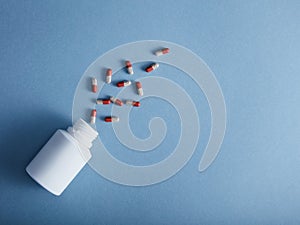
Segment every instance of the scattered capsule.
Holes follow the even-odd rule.
[[[133,74],[134,74],[131,62],[130,61],[126,61],[125,63],[127,70],[128,73],[132,75]]]
[[[107,117],[106,116],[104,120],[106,121],[104,122],[119,122],[119,117],[111,116]]]
[[[92,79],[92,92],[96,93],[98,88],[97,84],[97,80],[94,76]]]
[[[127,105],[131,105],[135,107],[139,107],[140,106],[140,102],[131,100],[127,100],[126,103]]]
[[[97,111],[94,109],[91,111],[90,122],[91,124],[95,124]]]
[[[110,84],[112,79],[112,69],[107,69],[106,74],[106,83]]]
[[[165,48],[161,49],[155,52],[156,57],[157,56],[161,56],[161,55],[169,53],[170,49],[168,48]]]
[[[131,85],[131,81],[122,81],[117,83],[117,87],[125,87]]]
[[[110,97],[110,101],[117,105],[122,106],[123,104],[123,102],[119,99],[112,97]]]
[[[138,95],[143,96],[143,91],[141,82],[136,82],[136,86],[138,94]]]
[[[110,104],[111,100],[110,102],[110,99],[97,99],[96,102],[96,104]]]
[[[159,66],[159,64],[158,63],[154,63],[152,64],[145,69],[145,71],[149,73],[150,72],[158,68]]]

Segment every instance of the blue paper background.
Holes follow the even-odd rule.
[[[300,95],[300,1],[198,1],[187,1],[1,1],[0,8],[0,100],[1,104],[0,147],[0,224],[182,224],[299,224],[300,194],[300,109],[299,105]],[[35,183],[25,172],[26,166],[56,129],[71,125],[72,102],[77,83],[88,65],[99,56],[114,47],[129,42],[149,39],[172,41],[190,49],[200,56],[214,72],[222,88],[226,102],[228,117],[227,132],[220,154],[210,168],[204,173],[198,173],[197,168],[202,152],[198,150],[189,162],[177,175],[162,183],[146,187],[131,187],[119,185],[104,179],[87,166],[79,174],[62,196],[55,197]]]

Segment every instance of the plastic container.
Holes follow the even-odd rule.
[[[91,157],[90,149],[93,141],[99,134],[88,124],[80,118],[73,126],[68,128],[67,131],[63,130],[57,130],[54,134],[30,163],[26,168],[27,173],[38,183],[50,192],[58,196],[62,193],[79,172],[85,165]]]

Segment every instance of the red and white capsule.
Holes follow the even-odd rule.
[[[127,70],[128,73],[132,75],[133,74],[134,74],[131,62],[130,61],[126,61],[125,63]]]
[[[110,117],[105,117],[104,121],[107,122],[119,122],[119,117],[113,116],[108,116]]]
[[[97,80],[94,76],[92,79],[92,92],[96,93],[98,89]]]
[[[106,74],[106,83],[110,84],[112,79],[112,69],[108,68],[110,69],[107,69]]]
[[[156,57],[157,56],[160,56],[166,54],[170,52],[170,49],[168,48],[165,48],[161,49],[155,52]]]
[[[159,64],[158,63],[154,63],[152,64],[145,69],[145,71],[149,73],[150,72],[158,68],[159,66]]]
[[[112,96],[111,98],[110,96],[110,101],[117,105],[122,106],[123,104],[123,102],[119,99],[116,98]]]
[[[117,83],[117,87],[126,87],[130,85],[131,85],[131,81],[123,80],[125,81],[121,81]]]
[[[91,124],[95,124],[96,120],[97,111],[94,109],[91,111],[90,122]]]
[[[138,94],[138,95],[143,96],[143,91],[141,82],[136,82],[136,86]]]
[[[140,102],[139,101],[127,100],[126,103],[127,105],[131,105],[135,107],[140,107]]]
[[[97,99],[96,102],[96,104],[110,104],[111,103],[110,99]]]

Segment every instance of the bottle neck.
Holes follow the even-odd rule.
[[[76,139],[83,154],[90,154],[90,153],[89,149],[92,147],[92,143],[96,138],[98,136],[98,132],[93,129],[89,124],[82,119],[79,119],[72,127],[68,127],[67,130],[68,133],[75,139]]]

